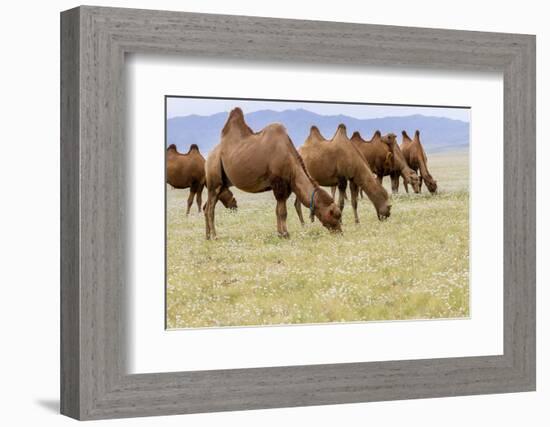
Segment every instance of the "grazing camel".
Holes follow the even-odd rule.
[[[395,134],[391,133],[382,136],[378,129],[374,134],[370,141],[362,138],[359,132],[354,132],[352,136],[351,140],[367,160],[371,169],[377,176],[381,184],[384,176],[389,175],[392,183],[392,192],[397,194],[399,186],[399,176],[403,177],[406,192],[408,193],[408,184],[411,184],[415,193],[420,193],[420,183],[418,175],[408,165],[398,144]]]
[[[308,137],[299,151],[303,158],[307,169],[311,175],[321,186],[338,186],[339,192],[339,208],[343,211],[347,182],[350,182],[351,201],[356,223],[360,223],[357,212],[357,199],[359,188],[363,189],[375,207],[379,219],[383,220],[390,216],[391,205],[387,191],[376,180],[366,160],[351,141],[347,137],[345,125],[340,124],[331,140],[326,140],[321,134],[316,126],[312,126]],[[302,225],[303,219],[300,204],[296,201],[295,206]]]
[[[419,185],[421,190],[422,182],[425,181],[428,189],[432,194],[437,192],[437,183],[430,174],[427,167],[427,157],[420,140],[420,134],[419,129],[415,131],[414,139],[411,140],[406,131],[402,130],[402,139],[401,150],[409,167],[415,171],[420,173],[420,181]]]
[[[289,137],[284,126],[277,124],[268,125],[261,131],[256,133],[246,124],[242,110],[235,107],[230,113],[221,133],[221,141],[210,154],[206,162],[206,177],[208,196],[205,213],[206,229],[206,239],[216,238],[215,223],[215,206],[221,191],[233,185],[246,192],[257,193],[272,190],[276,199],[277,230],[280,237],[289,238],[286,222],[287,215],[286,202],[292,191],[295,193],[300,202],[309,207],[311,212],[318,217],[322,224],[331,231],[341,232],[340,218],[342,213],[330,195],[317,184],[310,176],[301,157]]]
[[[195,195],[199,214],[201,212],[202,192],[205,185],[205,173],[204,169],[205,161],[196,144],[191,144],[188,154],[182,154],[178,152],[175,145],[171,144],[167,149],[166,160],[166,175],[167,183],[174,188],[181,189],[190,188],[190,192],[187,203],[187,209],[186,214],[189,214]],[[237,203],[232,193],[228,190],[220,194],[220,199],[226,208],[233,209],[237,209]]]

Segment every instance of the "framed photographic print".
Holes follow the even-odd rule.
[[[535,36],[94,7],[84,6],[61,13],[61,158],[62,162],[61,413],[79,419],[96,419],[524,391],[535,390]]]

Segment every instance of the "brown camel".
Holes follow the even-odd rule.
[[[276,199],[277,230],[280,237],[289,237],[286,222],[287,214],[286,201],[293,191],[297,198],[315,214],[324,226],[332,231],[341,231],[340,218],[342,213],[330,195],[317,184],[310,176],[301,157],[289,137],[284,126],[277,124],[270,124],[256,134],[245,122],[241,108],[234,108],[230,113],[221,133],[221,140],[208,157],[206,164],[206,179],[208,190],[208,198],[205,213],[207,239],[216,238],[215,223],[215,205],[221,191],[233,185],[246,192],[257,193],[272,190]]]
[[[190,188],[190,192],[187,203],[187,215],[189,214],[195,195],[199,213],[201,212],[202,192],[205,185],[205,160],[196,144],[191,144],[188,154],[182,154],[178,152],[175,145],[171,144],[167,149],[166,160],[166,175],[167,183],[174,188],[181,189]],[[237,203],[232,193],[228,190],[220,195],[220,199],[226,208],[233,209],[237,209]]]
[[[409,167],[415,171],[420,173],[420,190],[422,185],[422,181],[425,181],[427,187],[431,194],[436,193],[437,189],[437,183],[430,174],[427,167],[427,157],[420,140],[420,134],[419,129],[415,131],[414,139],[412,141],[404,129],[402,132],[402,139],[401,150]]]
[[[398,144],[395,134],[391,133],[382,136],[380,131],[377,130],[374,134],[370,141],[362,138],[359,132],[354,132],[351,139],[359,150],[367,160],[371,169],[376,175],[381,184],[383,180],[383,177],[389,175],[392,183],[392,192],[397,194],[399,186],[399,176],[403,177],[406,192],[408,193],[408,184],[411,184],[415,193],[420,193],[420,183],[418,175],[408,165]]]
[[[351,201],[356,223],[360,222],[357,213],[357,199],[359,188],[363,189],[375,207],[379,219],[383,220],[390,216],[391,206],[387,192],[376,180],[366,160],[351,141],[347,137],[345,125],[340,124],[331,140],[324,139],[316,126],[312,126],[308,137],[299,151],[303,158],[307,169],[311,175],[321,186],[339,186],[339,208],[343,211],[347,182],[350,182]],[[300,205],[297,201],[295,205],[300,219],[303,225],[303,219]]]

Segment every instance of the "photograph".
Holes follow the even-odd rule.
[[[166,329],[174,329],[468,318],[470,314],[470,237],[469,216],[470,190],[470,106],[433,106],[293,100],[226,98],[166,95],[165,100],[165,269]]]

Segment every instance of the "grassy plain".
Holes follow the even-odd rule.
[[[317,222],[301,227],[293,207],[294,195],[287,204],[290,239],[280,239],[276,232],[275,202],[272,193],[248,194],[232,188],[240,206],[237,213],[231,213],[218,203],[216,210],[217,241],[205,241],[204,216],[197,213],[196,204],[188,218],[184,214],[188,190],[167,190],[167,328],[210,327],[279,324],[446,318],[468,317],[469,313],[469,170],[467,153],[433,155],[429,156],[429,167],[440,188],[439,194],[431,196],[424,187],[421,195],[405,194],[401,184],[399,195],[393,195],[392,216],[385,222],[378,222],[374,209],[367,198],[359,201],[360,224],[354,224],[350,202],[344,207],[342,236],[332,236]],[[389,177],[385,177],[384,184],[389,190]]]

